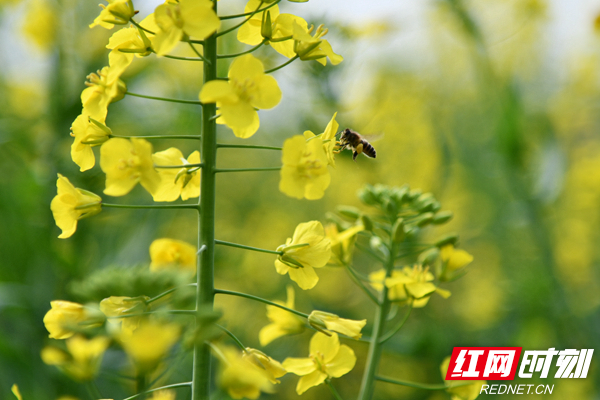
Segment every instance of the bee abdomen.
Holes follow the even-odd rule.
[[[365,140],[362,140],[363,148],[363,153],[369,157],[374,158],[376,158],[376,151],[374,147],[369,143]]]

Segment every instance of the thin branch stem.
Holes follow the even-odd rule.
[[[255,46],[245,51],[233,54],[219,55],[217,55],[217,59],[219,59],[234,58],[242,55],[249,54],[255,51],[264,45],[267,41],[268,40],[263,40],[262,42]]]
[[[224,327],[218,324],[215,324],[215,326],[222,330],[235,341],[238,346],[244,351],[246,350],[246,346],[244,346],[242,342],[230,331]]]
[[[198,206],[194,204],[188,204],[166,205],[133,205],[119,204],[105,203],[101,203],[102,207],[117,208],[140,209],[191,209],[198,210]]]
[[[406,381],[391,378],[377,375],[374,379],[384,382],[421,389],[428,390],[444,390],[456,387],[471,385],[474,384],[471,382],[458,384],[454,385],[438,384],[425,384]]]
[[[192,385],[192,382],[187,382],[183,383],[179,383],[163,386],[158,388],[150,389],[144,392],[135,394],[135,395],[129,397],[124,399],[125,400],[132,400],[141,396],[145,396],[147,394],[157,391],[168,389],[174,389],[184,387],[188,387]]]
[[[146,32],[154,35],[156,33],[154,32],[149,30],[143,27],[132,18],[130,18],[130,22],[135,26],[140,29]]]
[[[145,95],[133,93],[126,90],[125,94],[128,95],[132,96],[137,97],[154,100],[177,103],[186,104],[202,105],[203,104],[199,101],[189,100],[184,100],[169,98],[167,98],[152,96]]]
[[[332,394],[335,398],[337,400],[342,400],[341,396],[339,394],[332,384],[329,378],[328,380],[327,378],[326,382]]]
[[[191,41],[187,43],[189,44],[189,45],[196,55],[203,61],[208,64],[211,64],[211,62],[204,57],[196,48],[192,42]]]
[[[217,144],[217,148],[231,148],[252,149],[256,149],[277,150],[283,150],[283,148],[281,147],[268,146],[256,145],[231,144]]]
[[[261,1],[256,9],[252,12],[251,12],[249,16],[241,22],[235,25],[234,26],[216,34],[217,37],[221,36],[233,31],[248,22],[260,9],[263,3],[263,1]]]
[[[278,167],[274,167],[254,168],[237,168],[221,169],[217,169],[213,170],[217,173],[230,172],[245,172],[266,171],[276,171],[281,170],[282,166]]]
[[[229,242],[219,240],[215,240],[215,244],[221,245],[249,250],[259,252],[273,254],[281,255],[284,253],[281,251],[269,250],[265,249],[248,246]]]
[[[290,64],[294,61],[300,57],[297,55],[293,57],[286,62],[276,67],[265,71],[265,74],[274,72]]]
[[[379,339],[379,343],[382,344],[384,343],[393,337],[403,326],[408,319],[410,315],[413,308],[414,299],[409,303],[409,308],[403,319],[400,321],[398,325],[385,334]]]
[[[202,58],[198,57],[199,58],[191,57],[185,57],[169,55],[164,55],[163,57],[171,59],[187,61],[196,61],[203,62],[206,61]]]
[[[357,276],[355,272],[349,265],[345,268],[351,278],[363,291],[375,304],[379,305],[379,301],[375,295],[366,287],[358,275]]]
[[[308,318],[309,315],[282,305],[262,298],[248,294],[244,293],[226,290],[219,289],[215,289],[215,294],[225,294],[229,295],[242,297],[254,300],[283,309],[289,312],[304,318]]]
[[[173,288],[166,291],[146,301],[146,304],[149,304],[158,300],[170,294],[179,289],[186,287],[194,287],[197,285],[194,283],[183,286]]]
[[[264,11],[278,4],[281,0],[278,0],[261,9],[257,9],[256,11],[239,14],[224,16],[223,16],[218,17],[222,20],[232,19],[237,18],[245,17],[251,15],[255,13]]]
[[[172,166],[174,165],[154,165],[154,168],[159,169],[174,169],[193,168],[199,168],[203,167],[203,163],[194,163],[196,164],[189,163],[191,164],[178,165]]]
[[[200,140],[202,136],[196,135],[159,135],[137,136],[130,136],[114,135],[110,135],[111,138],[122,138],[129,139],[133,138],[140,139],[157,140],[162,139],[181,139]]]

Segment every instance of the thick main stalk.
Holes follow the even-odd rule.
[[[360,390],[358,400],[372,400],[375,383],[375,377],[381,354],[382,344],[380,340],[384,332],[386,320],[391,304],[388,298],[388,288],[384,285],[380,294],[379,301],[376,312],[373,331],[371,337],[366,363]],[[396,249],[394,243],[390,244],[390,253],[385,265],[386,273],[386,278],[390,277],[393,270]]]
[[[202,104],[201,161],[203,165],[201,172],[201,192],[199,204],[199,220],[198,249],[204,248],[198,256],[197,277],[196,309],[213,306],[214,298],[214,265],[215,237],[214,228],[215,224],[216,184],[216,124],[214,116],[216,115],[216,103]],[[210,395],[211,370],[210,347],[203,343],[196,343],[194,350],[194,358],[192,382],[192,400],[208,400]],[[217,50],[216,35],[213,35],[204,40],[204,57],[208,60],[204,64],[204,83],[216,79]],[[199,318],[195,325],[201,324]],[[216,12],[216,0],[214,6]]]

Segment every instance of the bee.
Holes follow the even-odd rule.
[[[363,136],[356,132],[350,129],[345,129],[341,134],[340,139],[338,143],[339,148],[338,153],[346,149],[351,149],[353,152],[353,160],[355,160],[359,154],[363,153],[367,156],[371,158],[376,158],[376,150]]]

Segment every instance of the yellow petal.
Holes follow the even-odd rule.
[[[316,368],[314,361],[310,358],[286,358],[282,364],[285,369],[290,373],[297,374],[295,375],[302,376],[307,375],[314,371]]]
[[[340,377],[346,374],[351,371],[354,367],[356,363],[356,358],[355,354],[351,348],[345,345],[341,345],[337,354],[326,364],[326,368],[328,375],[334,378]]]
[[[332,332],[330,336],[320,332],[316,332],[313,336],[310,341],[309,350],[311,355],[321,354],[325,362],[332,360],[338,352],[340,347],[338,335]]]
[[[409,294],[417,299],[419,299],[429,295],[436,291],[436,286],[429,282],[414,282],[412,283],[407,283],[405,286],[406,290]]]
[[[316,273],[313,268],[309,266],[305,266],[304,268],[290,268],[288,272],[290,278],[298,284],[298,286],[304,290],[307,290],[312,288],[317,284],[319,279]]]
[[[243,81],[248,80],[252,81],[258,77],[264,75],[264,67],[261,61],[252,55],[251,54],[247,54],[238,58],[231,64],[228,75],[229,78],[235,80],[243,82]]]
[[[256,89],[252,91],[252,98],[251,105],[260,109],[270,109],[276,106],[281,101],[282,93],[275,79],[269,75],[263,75],[255,78],[254,80]]]
[[[226,103],[222,104],[219,111],[224,119],[228,127],[232,128],[244,128],[250,126],[257,115],[256,112],[250,103],[241,101],[234,103]]]
[[[286,335],[288,333],[282,327],[277,324],[269,324],[262,328],[259,332],[259,339],[261,346],[265,346],[274,340],[278,338]]]
[[[304,392],[312,387],[317,386],[324,382],[327,377],[325,373],[318,371],[314,371],[314,372],[305,376],[301,377],[297,385],[296,390],[299,395],[303,394]]]
[[[214,11],[212,1],[208,0],[180,0],[179,3],[180,11],[184,22],[183,31],[190,36],[199,39],[204,39],[217,30],[220,26],[221,22]]]
[[[204,103],[213,103],[218,101],[221,102],[231,103],[238,102],[239,99],[232,86],[228,82],[220,80],[212,80],[204,84],[201,90],[199,97],[200,101]]]

